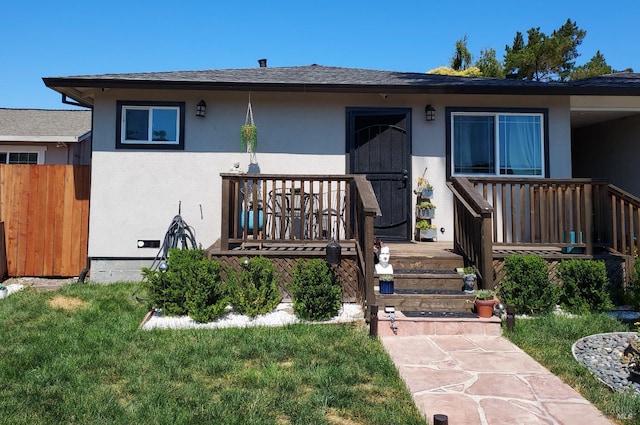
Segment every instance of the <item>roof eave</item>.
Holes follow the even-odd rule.
[[[402,94],[447,94],[546,95],[568,95],[573,94],[574,88],[565,85],[542,87],[538,85],[534,86],[507,86],[452,84],[396,85],[353,84],[291,83],[266,83],[186,81],[125,80],[109,79],[43,78],[46,86],[72,98],[80,103],[91,105],[88,99],[83,97],[79,88],[106,88],[169,90],[198,90],[227,91],[231,90],[244,91],[306,92],[325,93],[376,93],[380,92]]]

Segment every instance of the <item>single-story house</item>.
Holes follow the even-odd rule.
[[[52,164],[89,165],[91,160],[91,128],[92,110],[57,110],[0,108],[0,164]]]
[[[92,178],[89,247],[92,281],[139,280],[141,267],[148,266],[158,251],[157,245],[144,242],[162,239],[173,217],[179,213],[195,231],[197,242],[205,248],[217,242],[226,233],[222,205],[224,174],[238,171],[263,175],[366,175],[376,195],[381,215],[375,219],[375,235],[390,242],[415,240],[415,185],[424,176],[435,188],[430,201],[438,207],[432,223],[438,230],[438,241],[454,241],[454,197],[446,184],[456,177],[515,179],[570,179],[578,177],[605,178],[632,194],[640,195],[640,184],[633,174],[634,159],[640,148],[640,74],[623,73],[566,83],[521,81],[513,79],[473,78],[320,66],[267,67],[264,60],[259,67],[244,69],[88,75],[43,78],[45,85],[69,99],[93,110]],[[240,129],[252,116],[258,131],[257,147],[251,153],[241,144]]]

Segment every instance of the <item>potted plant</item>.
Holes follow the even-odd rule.
[[[418,218],[425,219],[430,219],[434,218],[436,206],[431,202],[427,201],[423,201],[416,205],[416,213]]]
[[[394,294],[394,278],[393,274],[383,274],[378,276],[379,284],[379,290],[380,294]]]
[[[421,239],[435,239],[437,235],[437,230],[435,225],[430,223],[428,220],[418,220],[416,224],[416,229],[418,229],[419,237]]]
[[[5,298],[7,295],[8,297],[8,289],[5,285],[1,284],[0,285],[0,299]]]
[[[419,195],[424,198],[433,198],[433,187],[426,178],[423,176],[418,178],[416,187],[414,191],[415,194]]]
[[[462,277],[463,281],[463,288],[464,292],[469,294],[474,293],[475,283],[476,285],[477,276],[474,267],[463,267],[463,273]]]
[[[254,122],[251,103],[250,98],[249,101],[244,125],[242,125],[241,130],[241,150],[251,153],[254,153],[257,146],[257,127]]]
[[[480,318],[489,318],[493,316],[494,307],[496,303],[495,293],[493,290],[484,289],[480,290],[475,290],[475,299],[474,303],[476,312]]]

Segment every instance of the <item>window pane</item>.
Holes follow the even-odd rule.
[[[508,115],[499,117],[500,157],[500,174],[529,175],[542,175],[542,140],[541,117],[536,115]]]
[[[0,153],[0,164],[6,164],[7,162],[7,153]]]
[[[166,141],[175,142],[177,139],[177,109],[153,109],[153,116],[152,139],[154,141]]]
[[[29,153],[25,152],[17,152],[13,153],[9,153],[9,159],[8,164],[37,164],[38,154],[37,152],[33,152]]]
[[[454,173],[471,174],[495,174],[495,120],[493,116],[479,116],[469,115],[467,116],[454,116],[454,129],[453,133],[454,137]]]
[[[148,140],[149,118],[149,110],[131,109],[126,109],[125,122],[125,136],[126,140]]]

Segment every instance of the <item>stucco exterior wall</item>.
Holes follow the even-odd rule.
[[[136,279],[136,272],[121,273],[111,268],[117,261],[150,262],[159,249],[136,247],[139,239],[162,240],[171,221],[180,208],[183,219],[195,229],[198,242],[206,249],[220,237],[220,173],[229,171],[235,162],[239,162],[241,171],[249,170],[249,154],[240,152],[239,127],[244,123],[249,93],[176,91],[125,91],[111,89],[97,96],[94,111],[91,206],[89,256],[93,258],[91,275],[93,280]],[[412,114],[412,184],[427,169],[427,177],[435,188],[433,201],[438,207],[434,223],[445,230],[439,240],[453,240],[453,231],[451,195],[446,187],[446,134],[444,110],[449,106],[472,107],[532,107],[549,109],[550,177],[571,177],[569,101],[566,97],[402,95],[357,94],[281,93],[256,92],[251,94],[254,117],[258,130],[257,165],[261,173],[322,174],[340,174],[348,172],[345,113],[346,107],[412,108]],[[183,101],[185,106],[185,151],[116,150],[116,104],[118,100]],[[431,103],[436,109],[436,120],[428,123],[424,118],[424,106]],[[202,98],[207,102],[206,118],[195,117],[195,106]]]
[[[640,197],[640,182],[635,162],[628,159],[640,157],[640,116],[633,116],[577,129],[574,135],[574,168],[576,177],[586,177],[606,179],[623,189],[635,195]]]

